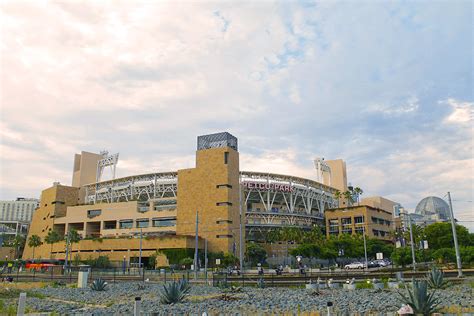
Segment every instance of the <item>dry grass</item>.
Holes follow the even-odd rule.
[[[452,305],[454,306],[450,306],[441,308],[439,312],[442,313],[456,314],[467,313],[474,313],[474,307],[463,307],[456,305]]]
[[[10,289],[27,290],[40,288],[44,288],[44,287],[49,284],[45,282],[22,282],[14,283],[16,282],[13,282],[9,283],[0,283],[0,289]]]

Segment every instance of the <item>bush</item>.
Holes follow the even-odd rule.
[[[163,285],[163,288],[161,292],[161,296],[160,301],[164,304],[172,304],[182,302],[187,295],[190,290],[190,286],[188,282],[184,279],[177,282],[175,281]]]
[[[186,258],[181,259],[179,263],[181,265],[179,266],[184,266],[189,269],[190,267],[194,262],[195,261],[191,258],[188,257]]]
[[[411,289],[405,286],[406,294],[399,292],[401,302],[408,305],[412,308],[415,315],[421,314],[424,315],[430,315],[437,311],[437,307],[440,303],[438,299],[435,296],[435,292],[428,293],[428,285],[427,281],[423,280],[418,281],[413,279],[411,285]]]

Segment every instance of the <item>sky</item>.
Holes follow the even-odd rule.
[[[1,34],[0,147],[0,199],[37,196],[54,182],[71,183],[74,154],[82,150],[96,152],[107,148],[111,153],[120,152],[117,176],[182,169],[194,166],[197,135],[228,131],[239,139],[241,170],[281,173],[315,179],[316,175],[312,162],[315,157],[346,160],[349,182],[364,189],[363,197],[380,195],[398,202],[411,212],[422,198],[433,195],[445,198],[448,191],[452,194],[455,217],[474,232],[473,67],[473,3],[469,1],[329,1],[304,2],[288,1],[223,2],[185,1],[60,1],[2,1],[0,5]]]

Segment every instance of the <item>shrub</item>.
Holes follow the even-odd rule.
[[[421,280],[419,281],[412,279],[411,286],[411,290],[405,285],[406,294],[399,291],[400,299],[401,302],[410,306],[413,310],[414,314],[430,315],[437,311],[437,307],[440,303],[437,298],[434,297],[435,291],[428,293],[428,284],[426,280]]]
[[[428,283],[430,287],[430,288],[437,289],[441,289],[445,288],[450,284],[445,280],[444,279],[444,273],[435,266],[433,266],[431,270],[427,275]]]
[[[164,304],[169,304],[182,302],[188,294],[190,290],[190,286],[188,282],[184,279],[177,282],[175,281],[163,285],[163,290],[162,288],[160,302]]]
[[[105,291],[107,286],[107,282],[100,278],[98,278],[92,282],[91,289],[95,291]]]

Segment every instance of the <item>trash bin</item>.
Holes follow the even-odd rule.
[[[86,265],[83,265],[79,266],[78,276],[78,280],[77,287],[80,288],[86,288],[88,284],[88,279],[90,270],[90,266]]]
[[[402,281],[403,279],[403,272],[401,271],[397,272],[396,273],[396,278],[398,281]]]

